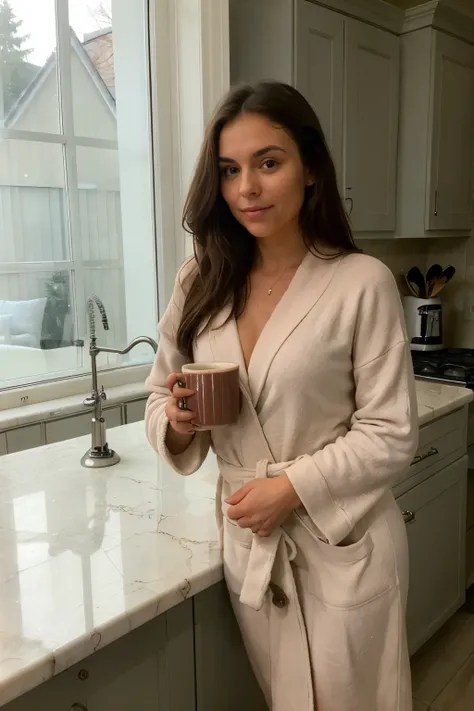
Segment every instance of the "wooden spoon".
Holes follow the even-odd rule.
[[[444,269],[441,277],[435,281],[431,294],[432,297],[436,297],[444,287],[453,277],[456,272],[455,268],[453,266],[449,266]]]
[[[426,286],[425,279],[420,269],[416,265],[415,267],[410,268],[407,275],[408,282],[412,285],[413,289],[418,291],[418,296],[421,298],[426,298]]]
[[[407,287],[409,291],[414,297],[419,298],[419,290],[417,286],[409,281],[408,276],[407,274],[403,274]]]
[[[441,265],[436,263],[431,266],[428,270],[426,274],[427,297],[430,297],[434,286],[435,282],[443,276],[443,269]]]

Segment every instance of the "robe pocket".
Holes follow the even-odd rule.
[[[308,514],[295,511],[295,516],[299,523],[307,532],[316,544],[321,554],[329,561],[349,565],[369,556],[373,549],[373,541],[369,528],[364,532],[360,539],[351,542],[347,544],[333,545],[322,539],[318,534],[318,530],[312,521]]]
[[[248,565],[253,535],[250,529],[244,529],[232,522],[224,516],[223,521],[224,557],[224,573],[227,585],[231,591],[240,596],[241,591]]]
[[[298,570],[298,575],[305,591],[331,607],[343,609],[350,609],[364,605],[382,595],[396,583],[390,550],[385,550],[385,546],[375,548],[370,530],[366,530],[360,539],[346,546],[337,546],[326,543],[319,538],[314,525],[308,524],[301,515],[297,514],[297,521],[292,534],[298,551],[293,564]]]

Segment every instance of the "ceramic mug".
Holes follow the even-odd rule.
[[[178,402],[179,409],[188,409],[197,413],[194,423],[200,431],[233,424],[238,420],[241,405],[239,381],[239,364],[222,362],[188,363],[182,367],[182,377],[180,384],[188,389],[193,390],[195,394],[187,398],[181,398]]]

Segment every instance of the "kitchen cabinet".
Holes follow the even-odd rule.
[[[398,37],[359,21],[347,19],[345,23],[345,55],[344,104],[345,108],[344,167],[344,196],[350,207],[350,216],[353,229],[360,232],[394,231],[396,226],[396,180],[399,98],[400,49]]]
[[[308,2],[302,2],[297,7],[296,20],[295,84],[316,111],[331,151],[342,190],[343,156],[343,133],[344,111],[343,94],[344,72],[344,16]]]
[[[91,425],[92,411],[88,410],[82,414],[70,416],[52,421],[46,423],[46,443],[49,444],[69,439],[88,434],[91,432]],[[122,424],[122,420],[121,407],[108,408],[103,410],[103,415],[106,421],[106,425],[108,429]]]
[[[407,615],[407,622],[410,653],[417,651],[449,618],[463,604],[465,596],[465,572],[467,455],[460,458],[399,497],[397,501],[406,521],[410,556],[410,585]]]
[[[403,237],[415,237],[443,235],[467,236],[471,229],[474,134],[474,46],[430,27],[402,36],[401,47],[402,68],[399,149],[398,192],[398,218],[397,233]]]
[[[35,708],[51,711],[102,711],[107,708],[116,711],[129,711],[134,708],[143,711],[195,711],[193,632],[192,621],[193,617],[192,602],[188,600],[124,636],[4,707],[5,711],[30,711]]]
[[[196,711],[253,711],[268,711],[262,693],[256,682],[247,657],[243,652],[243,644],[238,626],[233,613],[225,584],[221,583],[208,588],[194,599],[194,620],[196,679]]]
[[[471,229],[472,180],[472,154],[474,134],[474,47],[440,32],[434,31],[433,90],[433,116],[431,146],[430,182],[426,216],[428,229]]]
[[[44,443],[42,424],[34,424],[10,430],[6,432],[6,437],[7,453],[13,453],[40,446]]]
[[[224,582],[220,582],[124,636],[3,707],[4,711],[30,711],[34,709],[46,709],[50,711],[128,711],[134,709],[144,711],[268,711],[248,661],[232,610]]]
[[[7,452],[6,434],[4,433],[0,433],[0,456],[6,454]]]
[[[126,419],[128,424],[131,423],[144,420],[145,414],[145,410],[147,399],[140,399],[142,400],[131,401],[126,404]]]
[[[399,38],[392,33],[304,0],[298,0],[295,4],[278,0],[276,7],[267,0],[231,0],[231,82],[271,78],[292,83],[306,96],[318,115],[335,163],[340,190],[351,218],[353,230],[359,233],[396,232],[396,181],[400,67]]]

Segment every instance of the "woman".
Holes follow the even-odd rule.
[[[199,469],[211,444],[219,463],[218,517],[223,539],[224,570],[230,596],[256,676],[272,711],[409,711],[411,707],[410,675],[404,622],[408,580],[406,528],[390,490],[409,465],[417,446],[417,417],[413,375],[398,292],[392,275],[379,261],[357,252],[338,192],[334,167],[318,120],[306,100],[289,85],[267,82],[233,89],[219,107],[207,131],[185,209],[184,222],[194,236],[195,256],[184,264],[177,277],[174,294],[160,323],[160,348],[148,382],[150,394],[145,422],[150,443],[178,473],[188,475]],[[178,383],[182,365],[193,360],[239,362],[243,405],[238,423],[208,432],[194,431],[193,413],[179,409],[179,399],[191,394]]]

